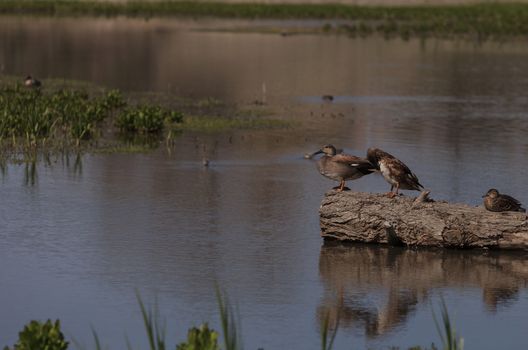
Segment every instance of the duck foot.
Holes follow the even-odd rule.
[[[340,186],[336,186],[336,187],[331,188],[334,190],[337,190],[338,192],[345,191],[350,191],[351,189],[345,186],[345,188],[344,186],[342,190]]]
[[[386,196],[390,198],[393,198],[400,195],[393,192],[389,192],[385,194]]]

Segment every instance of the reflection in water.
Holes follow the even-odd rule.
[[[346,328],[363,328],[368,337],[376,337],[387,333],[405,324],[418,305],[428,301],[428,297],[437,289],[449,287],[482,288],[482,301],[490,311],[497,312],[500,308],[515,300],[520,288],[525,286],[528,281],[528,262],[524,260],[524,253],[509,253],[470,251],[430,250],[416,250],[394,247],[383,247],[367,245],[346,245],[334,243],[326,243],[321,249],[319,264],[320,275],[325,288],[325,293],[318,309],[319,320],[324,313],[330,311],[336,317],[340,318],[341,325]]]
[[[80,152],[70,153],[68,150],[59,154],[52,155],[48,153],[43,154],[41,157],[34,155],[25,160],[23,164],[24,168],[23,177],[24,184],[27,186],[34,186],[38,184],[38,176],[39,162],[42,161],[47,168],[53,168],[59,160],[65,170],[66,171],[75,177],[80,178],[83,171],[83,162],[82,158],[83,156]],[[8,167],[0,163],[0,167],[3,178],[7,177],[7,171]]]
[[[33,160],[25,163],[24,180],[25,185],[28,186],[34,186],[36,183],[38,177],[36,164],[36,160],[34,158]]]
[[[384,337],[391,346],[406,336],[416,340],[424,317],[431,321],[431,313],[423,307],[441,290],[450,306],[460,300],[466,311],[463,333],[475,348],[489,348],[506,338],[512,341],[510,348],[527,348],[525,333],[527,294],[524,257],[492,253],[422,251],[356,246],[320,247],[317,209],[328,183],[302,155],[330,142],[357,156],[373,145],[390,151],[408,164],[437,198],[480,205],[482,192],[493,187],[527,202],[528,48],[516,43],[487,43],[479,47],[469,42],[367,39],[338,36],[290,36],[202,31],[210,22],[174,19],[72,18],[1,17],[0,24],[0,65],[8,76],[32,74],[44,79],[69,78],[140,92],[163,92],[190,97],[213,97],[246,106],[248,102],[266,99],[267,106],[250,106],[274,111],[277,117],[300,122],[288,130],[240,130],[214,134],[183,133],[151,153],[51,157],[43,164],[10,167],[2,188],[3,204],[0,208],[0,278],[6,287],[0,290],[1,325],[0,345],[11,343],[26,318],[59,316],[77,337],[89,336],[90,323],[103,325],[101,337],[114,348],[122,347],[124,329],[135,335],[143,331],[141,323],[125,325],[137,305],[133,288],[142,288],[148,301],[159,293],[169,320],[175,320],[177,330],[215,319],[214,281],[219,281],[241,308],[247,348],[313,348],[319,342],[317,320],[327,312],[341,313],[345,329],[360,329],[353,340],[374,342]],[[385,181],[373,174],[348,185],[355,190],[384,192]],[[338,333],[337,348],[350,348],[347,331]],[[501,322],[501,337],[483,338],[482,333],[496,331],[498,318]],[[137,144],[132,141],[129,145],[139,151],[150,148],[149,143]],[[212,21],[216,25],[241,25],[239,21]],[[320,101],[323,94],[336,96],[331,104]],[[39,186],[19,186],[22,178]],[[204,167],[201,159],[210,159],[210,167]]]

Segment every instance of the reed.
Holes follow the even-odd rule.
[[[443,298],[442,297],[440,306],[441,316],[441,321],[438,321],[436,315],[433,310],[433,317],[435,325],[439,335],[440,335],[443,346],[443,350],[463,350],[464,344],[463,338],[460,337],[456,332],[454,326],[451,322],[447,307]]]
[[[217,285],[216,289],[217,301],[219,309],[220,318],[223,335],[225,350],[241,350],[243,349],[238,328],[233,309],[226,295],[220,291],[219,287]]]
[[[330,314],[329,312],[325,314],[321,327],[321,350],[330,350],[333,348],[333,344],[339,327],[339,317],[336,319],[334,328],[332,331],[330,328]]]

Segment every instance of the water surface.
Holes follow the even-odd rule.
[[[54,78],[83,80],[128,91],[171,93],[199,98],[213,97],[244,106],[261,99],[277,117],[296,121],[295,127],[285,130],[238,131],[215,134],[184,133],[173,148],[142,154],[84,155],[80,166],[59,157],[50,164],[39,164],[32,179],[24,165],[10,165],[3,177],[0,240],[0,345],[12,344],[23,325],[31,319],[60,318],[67,336],[91,348],[91,325],[109,348],[125,348],[125,334],[138,348],[146,346],[135,291],[152,304],[157,297],[161,314],[167,319],[170,342],[182,341],[188,327],[206,321],[219,330],[214,283],[219,283],[239,309],[244,343],[248,349],[318,349],[320,320],[328,313],[342,317],[335,348],[356,349],[439,344],[432,316],[443,296],[466,346],[479,349],[526,348],[528,266],[524,253],[418,250],[356,245],[324,245],[319,236],[318,208],[325,191],[335,185],[315,172],[314,164],[301,156],[329,142],[360,156],[370,146],[382,147],[405,161],[436,198],[478,205],[482,195],[492,186],[528,204],[527,176],[528,126],[528,47],[520,43],[475,43],[432,40],[422,42],[336,36],[285,36],[269,34],[204,31],[198,29],[241,27],[248,22],[203,20],[65,19],[2,17],[0,21],[0,66],[4,75],[32,74],[44,80]],[[380,176],[372,175],[348,184],[354,190],[382,192],[390,188]],[[334,94],[334,103],[322,103],[322,94]],[[204,156],[212,161],[209,168],[201,166]]]

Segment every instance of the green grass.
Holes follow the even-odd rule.
[[[22,139],[27,146],[36,146],[39,142],[44,144],[49,140],[63,139],[69,142],[75,142],[78,146],[82,140],[91,139],[97,134],[97,125],[110,115],[124,104],[119,92],[111,91],[99,96],[93,97],[82,91],[76,90],[61,90],[53,92],[44,92],[40,89],[27,88],[19,85],[0,87],[0,141],[5,140],[11,141],[14,146]]]
[[[156,1],[152,2],[132,1],[115,3],[110,2],[62,0],[2,0],[0,4],[0,14],[24,14],[54,16],[115,16],[122,15],[138,17],[173,16],[201,17],[206,16],[227,18],[318,19],[327,20],[340,19],[353,21],[345,26],[324,25],[322,31],[344,31],[351,34],[358,33],[364,35],[377,32],[387,35],[396,34],[403,36],[449,36],[472,35],[480,38],[514,36],[528,36],[528,4],[508,3],[495,3],[464,5],[394,6],[354,6],[335,4],[253,4],[183,1]]]
[[[436,314],[433,311],[433,318],[438,332],[441,338],[444,350],[463,350],[464,346],[464,342],[462,338],[456,333],[454,326],[451,321],[449,315],[447,307],[443,298],[442,297],[440,306],[441,310],[441,322],[437,320]]]
[[[49,320],[45,323],[33,320],[19,333],[19,339],[13,348],[31,350],[36,349],[59,350],[67,350],[69,343],[65,339],[60,327],[60,320],[53,323]],[[240,324],[236,320],[233,308],[225,294],[217,286],[216,290],[220,321],[224,343],[224,350],[242,350],[243,348],[240,336]],[[137,298],[149,347],[150,350],[159,350],[174,349],[174,346],[168,346],[166,339],[166,325],[160,319],[157,303],[152,307],[146,307],[138,293]],[[217,343],[218,333],[208,327],[207,323],[203,323],[199,328],[195,327],[190,328],[187,334],[187,341],[177,345],[176,350],[220,350]],[[451,322],[447,308],[443,299],[441,305],[442,328],[433,311],[433,317],[443,344],[442,350],[463,350],[463,340],[457,335]],[[332,350],[334,346],[334,341],[339,325],[339,317],[335,321],[334,329],[330,331],[330,315],[326,314],[321,325],[321,349],[326,350]],[[92,333],[96,349],[99,350],[103,348],[96,331],[92,327]],[[426,350],[426,347],[414,346],[407,350]],[[432,342],[430,350],[439,350]],[[127,341],[127,349],[133,349],[132,345]],[[391,350],[399,350],[399,347],[387,347]],[[10,350],[9,346],[5,346],[4,350]],[[76,343],[77,347],[83,347]]]
[[[39,89],[25,87],[19,84],[20,78],[8,77],[0,87],[0,160],[4,161],[8,159],[14,161],[30,158],[34,161],[43,154],[68,152],[70,150],[103,153],[120,152],[133,153],[149,151],[158,147],[165,142],[167,146],[173,145],[175,138],[185,131],[193,131],[213,133],[233,129],[267,129],[289,127],[290,123],[268,118],[271,112],[263,109],[243,109],[225,104],[221,101],[214,99],[189,100],[173,96],[141,95],[126,98],[117,90],[106,91],[95,87],[74,83],[71,88],[64,82],[44,81],[43,87]]]

